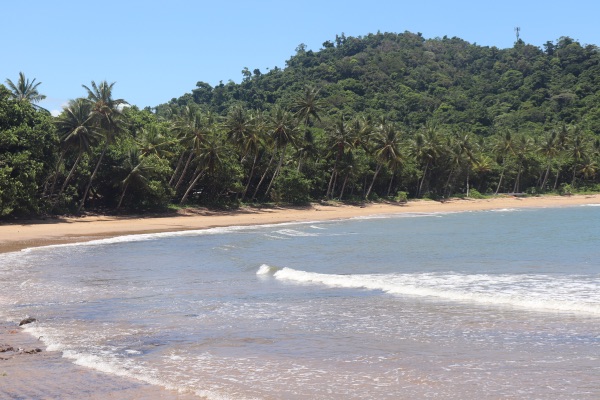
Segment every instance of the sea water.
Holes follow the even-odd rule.
[[[486,399],[510,398],[595,399],[600,397],[600,207],[586,206],[556,209],[509,209],[478,212],[392,215],[337,221],[210,229],[203,231],[130,236],[82,244],[54,246],[0,255],[0,318],[15,321],[29,315],[39,320],[25,329],[77,364],[211,399],[400,399],[429,398]]]

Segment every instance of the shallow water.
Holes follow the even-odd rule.
[[[29,314],[41,320],[26,329],[73,362],[115,375],[128,376],[161,386],[212,398],[318,399],[453,398],[470,399],[523,398],[563,398],[594,399],[600,397],[600,226],[600,207],[575,207],[571,208],[390,216],[342,221],[231,228],[109,239],[85,245],[57,246],[0,256],[0,318],[15,321]]]

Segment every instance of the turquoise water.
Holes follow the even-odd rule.
[[[509,210],[464,213],[395,215],[339,221],[212,229],[206,231],[145,235],[104,240],[85,245],[55,246],[0,256],[0,318],[16,321],[29,314],[40,320],[26,329],[73,362],[113,374],[132,377],[157,385],[215,399],[332,399],[458,398],[463,399],[530,398],[597,399],[600,392],[600,207],[587,206],[557,209]]]

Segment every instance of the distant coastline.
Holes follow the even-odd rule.
[[[573,206],[589,204],[600,204],[600,194],[587,195],[526,197],[506,196],[488,199],[453,199],[443,202],[424,200],[410,201],[404,204],[396,203],[368,203],[363,206],[313,203],[309,206],[297,208],[274,207],[270,208],[242,208],[230,211],[214,211],[195,209],[184,209],[175,214],[144,216],[96,216],[70,217],[0,224],[0,253],[17,251],[32,247],[88,241],[126,235],[195,230],[219,227],[343,219],[373,215],[405,213],[424,213],[478,211],[509,208],[544,208]]]

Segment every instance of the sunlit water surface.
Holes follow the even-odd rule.
[[[58,246],[0,255],[0,318],[17,321],[27,314],[40,320],[26,330],[77,364],[213,399],[370,399],[435,398],[486,399],[509,398],[600,399],[600,207],[589,206],[558,209],[514,210],[445,214],[418,214],[326,222],[214,229],[205,231],[117,238],[84,245]]]

